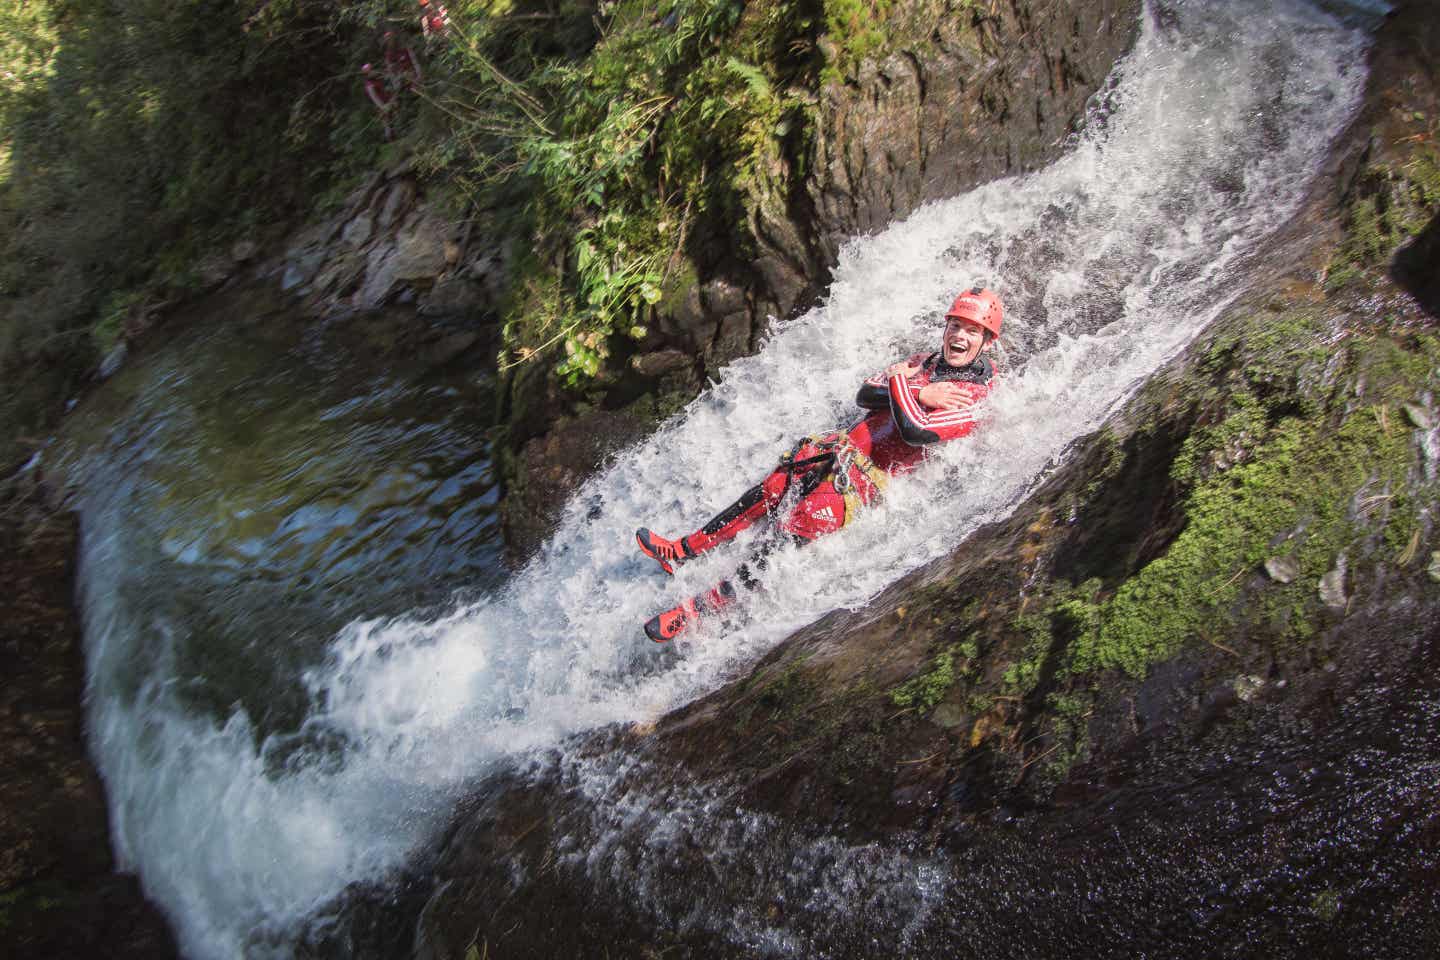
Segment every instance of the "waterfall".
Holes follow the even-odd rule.
[[[651,719],[718,686],[801,626],[836,608],[859,608],[900,575],[959,548],[975,527],[1006,515],[1070,442],[1094,429],[1231,302],[1259,245],[1295,211],[1334,137],[1354,112],[1364,80],[1364,35],[1305,3],[1181,0],[1147,11],[1141,37],[1094,106],[1085,129],[1062,160],[1037,173],[995,181],[844,246],[825,302],[802,316],[772,325],[759,352],[732,364],[693,403],[583,486],[544,549],[509,581],[443,613],[356,620],[299,648],[303,625],[278,630],[270,609],[287,598],[254,586],[253,621],[227,633],[287,665],[270,694],[291,713],[265,719],[219,684],[203,711],[185,691],[196,654],[177,655],[177,641],[215,600],[216,584],[163,583],[128,527],[139,508],[121,478],[146,464],[113,462],[83,492],[82,602],[86,619],[91,743],[109,791],[117,856],[174,921],[187,956],[217,958],[255,953],[257,932],[288,930],[351,882],[382,876],[431,842],[466,786],[499,761],[564,745],[566,737],[604,724]],[[671,536],[690,531],[764,475],[796,437],[853,423],[858,382],[886,362],[938,344],[939,317],[958,290],[979,283],[998,291],[1007,304],[1001,380],[971,437],[939,447],[924,468],[893,483],[884,502],[840,533],[803,549],[779,549],[729,622],[708,623],[670,648],[655,648],[639,630],[647,617],[727,575],[746,552],[747,540],[683,566],[672,580],[634,550],[633,530],[641,524]],[[235,651],[210,650],[217,664]]]

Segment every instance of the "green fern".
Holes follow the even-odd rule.
[[[743,80],[751,93],[763,98],[769,98],[772,93],[771,86],[768,80],[759,68],[742,62],[734,57],[726,59],[726,66],[730,71]]]

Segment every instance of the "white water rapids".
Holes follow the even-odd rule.
[[[299,672],[306,717],[299,731],[266,733],[238,706],[222,724],[185,706],[168,630],[127,597],[124,517],[97,492],[86,494],[82,597],[86,618],[91,743],[109,791],[117,856],[171,916],[187,956],[218,959],[256,952],[255,932],[290,929],[350,882],[380,876],[429,843],[465,787],[492,764],[606,723],[650,719],[713,688],[794,630],[836,607],[857,608],[905,572],[957,548],[975,526],[1003,516],[1072,440],[1095,428],[1152,372],[1189,342],[1232,298],[1248,255],[1295,211],[1330,142],[1353,112],[1364,80],[1364,36],[1303,3],[1183,0],[1147,14],[1142,36],[1077,144],[1054,166],[925,207],[902,223],[846,245],[826,302],[798,319],[775,325],[759,354],[736,362],[687,409],[584,486],[548,546],[503,588],[444,617],[353,622]],[[937,344],[938,316],[958,290],[977,282],[997,290],[1007,302],[1004,380],[973,437],[947,445],[923,470],[894,484],[886,503],[828,541],[778,552],[763,574],[765,591],[743,597],[744,623],[709,627],[657,657],[639,627],[651,614],[725,576],[744,555],[743,544],[687,566],[671,581],[633,549],[632,531],[641,524],[673,536],[690,531],[764,475],[793,438],[850,423],[859,380],[894,358]],[[252,642],[283,647],[291,638],[266,634]]]

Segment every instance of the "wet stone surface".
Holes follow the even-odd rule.
[[[6,954],[43,960],[90,956],[159,959],[176,955],[173,938],[156,906],[145,900],[135,876],[113,873],[105,793],[84,745],[81,697],[84,671],[79,623],[71,598],[77,519],[46,506],[38,489],[0,491],[0,581],[6,585],[0,616],[0,773],[0,941]]]

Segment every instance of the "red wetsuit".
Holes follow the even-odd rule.
[[[787,461],[701,529],[679,541],[686,554],[693,556],[731,539],[756,522],[773,513],[792,484],[799,483],[800,499],[778,524],[779,529],[806,542],[838,529],[848,521],[846,497],[836,483],[836,461],[825,454],[848,447],[891,476],[907,472],[925,459],[925,445],[964,436],[974,427],[971,405],[986,396],[996,382],[994,367],[983,354],[966,367],[950,367],[939,353],[916,353],[905,362],[920,369],[908,378],[878,373],[865,381],[856,399],[860,406],[872,411],[843,434],[834,434],[801,444]],[[928,410],[919,403],[919,393],[926,385],[954,381],[970,398],[971,403],[956,409]],[[879,492],[874,482],[853,460],[846,466],[840,486],[849,484],[862,503],[869,504]]]

